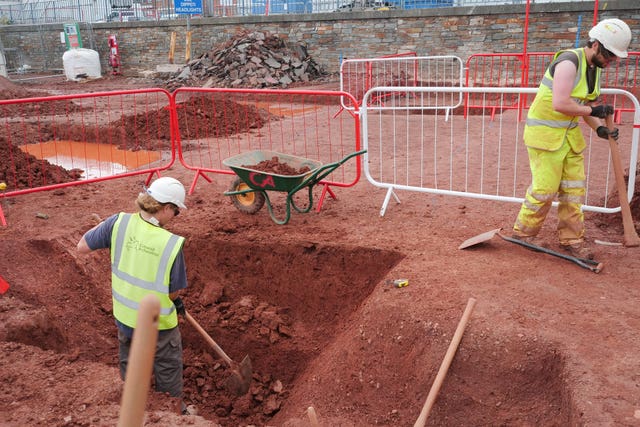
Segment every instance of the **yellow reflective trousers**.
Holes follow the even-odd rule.
[[[558,236],[561,244],[570,244],[582,241],[584,234],[584,217],[581,207],[584,202],[585,192],[585,183],[584,160],[582,153],[574,153],[566,139],[558,151],[548,151],[527,147],[532,175],[532,182],[526,193],[524,200],[514,226],[515,234],[525,236],[534,236],[538,234],[557,194],[558,197]]]

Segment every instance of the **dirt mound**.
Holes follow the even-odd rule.
[[[33,96],[31,92],[12,82],[8,79],[4,77],[0,76],[0,99],[14,99],[25,98]]]
[[[165,84],[169,91],[181,86],[232,87],[243,87],[256,88],[279,87],[285,88],[297,82],[308,82],[325,75],[318,64],[308,55],[306,47],[301,44],[287,43],[276,35],[272,35],[266,32],[243,32],[232,38],[223,45],[215,48],[189,63],[187,68],[176,74]]]
[[[26,122],[19,126],[6,126],[5,135],[0,138],[0,182],[6,182],[8,191],[68,182],[80,179],[83,171],[79,169],[68,170],[35,157],[18,148],[17,144],[29,144],[55,140],[77,141],[81,142],[111,144],[121,149],[133,151],[151,149],[171,150],[171,123],[169,110],[165,108],[134,114],[125,115],[106,124],[89,129],[84,123],[59,125],[57,120],[48,121],[45,112],[41,110],[40,122]],[[220,94],[203,95],[192,96],[178,103],[178,124],[182,139],[192,139],[207,135],[219,137],[245,132],[263,127],[266,122],[277,118],[265,110],[232,101]],[[38,111],[38,102],[10,106],[25,111]],[[228,114],[244,118],[233,126],[228,125]],[[192,123],[200,123],[196,128]],[[23,94],[16,90],[15,94]]]
[[[226,136],[260,128],[269,120],[276,118],[265,110],[259,109],[251,105],[245,105],[226,99],[221,93],[210,95],[195,95],[183,101],[177,103],[178,125],[182,139],[191,139],[208,135],[217,137]],[[76,141],[98,142],[117,145],[121,149],[134,151],[144,149],[159,149],[171,150],[171,128],[170,111],[165,108],[161,109],[123,116],[100,127],[91,135],[95,135],[95,141],[87,141],[87,134],[86,127],[81,124],[69,126],[65,129],[65,140]],[[229,126],[229,115],[244,118],[233,126]],[[198,122],[198,127],[192,124]]]
[[[68,112],[80,111],[82,108],[70,101],[61,101],[63,100],[43,103],[9,104],[0,106],[0,117],[28,117],[43,114],[51,114],[63,112]],[[30,98],[45,97],[52,96],[46,92],[37,92],[28,90],[12,82],[6,78],[0,76],[0,100],[8,100]]]
[[[45,160],[40,160],[16,147],[7,143],[4,138],[0,138],[0,182],[5,182],[9,191],[18,189],[62,183],[76,180],[80,177],[81,171],[75,170],[69,171],[60,166],[54,165]]]

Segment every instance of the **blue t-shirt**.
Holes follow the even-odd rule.
[[[95,228],[87,232],[84,237],[88,247],[92,250],[111,248],[111,239],[114,226],[119,214],[115,214],[106,219]],[[169,293],[173,293],[185,288],[188,286],[186,268],[183,251],[181,247],[170,270],[170,274]],[[116,319],[116,323],[118,327],[127,337],[132,337],[133,329],[123,324]]]

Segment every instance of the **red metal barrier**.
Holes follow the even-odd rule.
[[[466,72],[465,83],[467,87],[537,87],[553,57],[554,52],[529,52],[508,54],[488,53],[471,55],[466,62]],[[601,80],[602,87],[628,90],[634,94],[638,94],[638,83],[640,52],[629,52],[629,57],[618,61],[603,70]],[[489,109],[492,119],[496,112],[509,109],[519,109],[519,119],[522,119],[523,110],[529,107],[531,98],[514,96],[505,103],[503,97],[500,104],[493,104],[485,99],[479,99],[480,94],[467,94],[465,98],[465,115],[473,108]],[[624,96],[619,102],[611,101],[616,107],[616,123],[620,122],[620,114],[625,111],[633,111],[633,107]]]
[[[528,55],[523,53],[504,54],[492,53],[471,55],[466,62],[466,68],[465,86],[470,87],[520,87],[525,82],[536,80],[535,76],[529,74],[528,63]],[[465,95],[465,118],[470,109],[489,109],[492,120],[495,116],[496,112],[511,109],[523,109],[523,98],[517,95],[496,98],[501,103],[494,103],[486,99],[486,94],[475,94],[471,93]]]
[[[227,158],[247,151],[268,150],[318,160],[325,164],[338,161],[347,155],[360,149],[360,126],[357,102],[349,93],[331,91],[203,88],[179,88],[172,95],[176,108],[176,140],[180,162],[187,168],[196,172],[188,192],[192,193],[200,177],[211,183],[208,174],[234,174],[221,162]],[[320,210],[327,193],[336,198],[330,187],[347,187],[355,185],[361,176],[361,162],[359,157],[333,172],[327,179],[319,183],[324,186],[316,209]],[[355,112],[344,117],[336,117],[330,112],[340,105],[341,99],[348,99],[354,107]]]
[[[0,192],[0,200],[19,195],[101,181],[128,176],[147,174],[146,183],[155,175],[170,167],[175,161],[174,137],[171,124],[172,108],[170,93],[162,89],[133,90],[18,99],[0,100],[0,118],[2,125],[0,136],[0,155],[3,167],[0,171],[0,181],[6,182],[6,190]],[[6,220],[0,206],[0,222],[6,226]]]
[[[602,87],[622,89],[631,92],[636,98],[640,97],[640,52],[629,52],[628,58],[620,59],[606,68],[602,73],[601,82]],[[620,123],[622,113],[636,111],[633,105],[626,96],[620,96],[606,102],[615,106],[616,109],[614,119],[616,123]]]

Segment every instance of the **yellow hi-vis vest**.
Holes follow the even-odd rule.
[[[170,270],[184,242],[184,238],[173,234],[163,228],[155,226],[143,220],[139,214],[120,213],[114,225],[111,242],[112,296],[114,317],[120,322],[132,328],[136,326],[137,311],[142,298],[149,293],[156,295],[160,299],[161,307],[158,330],[172,329],[177,326],[178,322],[174,304],[169,296]]]
[[[524,131],[524,142],[526,146],[547,151],[557,151],[566,139],[574,152],[579,153],[583,151],[586,146],[583,135],[578,127],[579,121],[579,116],[568,116],[553,109],[552,98],[553,77],[550,72],[551,64],[547,69],[541,83],[537,94],[529,110]],[[578,67],[571,94],[572,99],[583,105],[587,102],[595,100],[600,95],[600,67],[596,71],[595,82],[593,92],[589,93],[586,72],[588,66],[584,48],[566,51],[575,53],[578,58]],[[554,62],[559,55],[565,51],[555,53]]]

